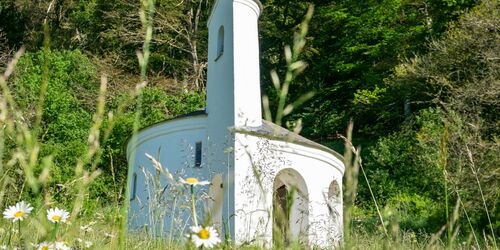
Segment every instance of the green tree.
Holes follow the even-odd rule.
[[[485,230],[491,235],[495,226],[498,234],[498,226],[493,223],[498,220],[499,191],[497,187],[499,178],[497,168],[500,163],[499,124],[497,116],[500,110],[500,62],[494,58],[500,53],[499,8],[497,1],[484,1],[450,27],[441,38],[433,41],[429,45],[428,52],[420,56],[416,56],[397,66],[394,75],[386,80],[388,88],[387,94],[395,96],[392,100],[406,101],[412,106],[413,114],[409,116],[401,130],[392,135],[383,137],[371,151],[372,163],[367,164],[373,173],[388,171],[393,183],[389,185],[413,193],[423,194],[436,202],[443,199],[444,193],[439,198],[439,191],[443,189],[427,183],[440,183],[436,169],[446,167],[446,176],[451,200],[456,200],[459,195],[463,202],[463,209],[468,210],[472,221],[478,230]],[[382,189],[386,180],[375,175],[375,180]],[[442,156],[446,157],[447,166],[442,166]],[[390,196],[395,196],[395,190],[392,190]],[[416,186],[419,190],[411,190]]]
[[[42,112],[39,131],[36,131],[40,145],[39,149],[40,159],[44,158],[49,159],[54,164],[49,164],[51,175],[47,188],[55,192],[65,185],[69,178],[74,176],[74,167],[78,158],[82,156],[86,150],[88,133],[90,127],[92,123],[92,115],[95,109],[94,104],[97,96],[98,86],[96,79],[96,70],[88,58],[79,51],[57,51],[45,50],[34,53],[27,53],[20,59],[10,85],[18,109],[24,111],[15,122],[23,123],[29,128],[39,129],[35,125],[38,112]],[[24,147],[26,145],[16,145],[17,141],[16,133],[21,132],[8,130],[13,133],[6,136],[7,151],[1,153],[15,154],[12,150]],[[22,190],[24,178],[14,178],[11,189],[19,193],[28,192],[28,190]],[[34,170],[36,174],[40,174],[45,164],[41,162]],[[43,106],[39,110],[40,98],[44,97]],[[62,201],[68,197],[56,197]],[[12,173],[20,174],[15,170],[16,163]],[[46,84],[47,88],[43,91],[42,86]],[[63,186],[55,186],[59,183]]]
[[[304,14],[308,3],[316,4],[315,12],[308,37],[308,44],[302,59],[310,65],[296,81],[291,96],[298,96],[313,89],[318,94],[292,118],[302,117],[304,122],[304,134],[318,138],[332,138],[337,131],[343,131],[349,119],[353,118],[357,125],[357,134],[374,138],[381,134],[395,130],[404,119],[398,118],[396,123],[384,123],[385,117],[376,116],[387,107],[377,107],[370,103],[364,103],[355,97],[375,90],[373,97],[380,97],[385,88],[384,79],[391,75],[395,66],[404,58],[426,50],[425,43],[430,37],[439,37],[447,23],[455,19],[465,10],[475,4],[473,0],[456,2],[448,1],[445,6],[435,1],[396,1],[392,0],[376,1],[299,1],[291,3],[287,1],[263,1],[265,8],[261,19],[262,35],[262,46],[264,53],[263,71],[265,76],[264,84],[271,83],[267,73],[271,69],[285,64],[281,61],[283,44],[290,44],[292,33]],[[402,109],[404,103],[387,103]],[[265,90],[272,96],[272,86]]]

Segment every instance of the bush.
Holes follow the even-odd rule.
[[[381,138],[375,146],[371,149],[366,166],[370,180],[376,188],[375,192],[382,203],[402,192],[410,194],[418,194],[435,199],[439,199],[443,190],[442,171],[439,166],[439,148],[434,145],[428,145],[427,139],[439,142],[439,138],[443,131],[443,126],[439,116],[439,112],[433,109],[423,111],[418,115],[400,131]],[[362,193],[363,197],[368,194]]]
[[[46,50],[33,53],[26,53],[20,60],[10,84],[19,109],[24,111],[21,120],[28,128],[38,129],[40,152],[39,159],[49,159],[50,179],[43,188],[60,202],[67,203],[73,198],[71,192],[60,192],[64,189],[70,190],[77,163],[87,153],[89,130],[92,125],[99,89],[99,82],[97,78],[97,70],[89,59],[79,51],[56,51]],[[104,119],[102,131],[112,124],[113,128],[107,141],[101,141],[101,147],[98,155],[100,162],[98,166],[103,172],[90,186],[89,198],[94,199],[101,197],[103,201],[117,201],[122,193],[127,174],[127,166],[125,150],[127,139],[131,136],[136,109],[134,101],[126,91],[114,90],[118,95],[110,97],[106,108],[114,113],[113,124],[108,120]],[[159,87],[146,87],[143,92],[143,108],[139,127],[144,127],[204,107],[205,96],[203,92],[191,92],[168,95]],[[6,172],[11,174],[12,198],[16,198],[14,194],[22,191],[26,177],[14,167]],[[37,107],[40,100],[40,94],[44,83],[47,85],[42,113],[42,117],[39,129],[35,126]],[[17,148],[27,146],[18,144],[13,134],[8,141],[5,154],[12,155]],[[46,165],[39,163],[34,169],[34,175],[38,176]],[[123,112],[118,112],[118,106],[127,106]],[[29,196],[30,190],[24,190],[24,195]],[[90,165],[84,167],[89,169]]]
[[[473,225],[481,230],[489,228],[489,223],[487,219],[483,204],[483,198],[480,194],[478,180],[484,195],[484,200],[489,208],[493,223],[499,212],[495,208],[498,203],[498,190],[492,178],[499,163],[499,151],[498,142],[485,140],[478,134],[480,130],[463,121],[461,117],[452,111],[444,111],[438,108],[430,108],[422,110],[410,120],[400,131],[379,139],[378,143],[371,149],[366,166],[368,177],[374,189],[375,196],[382,206],[386,205],[397,210],[400,216],[401,226],[406,229],[436,231],[446,223],[444,218],[445,202],[443,167],[441,157],[446,155],[446,176],[448,184],[448,195],[450,207],[455,205],[459,195],[464,205],[460,211],[461,216],[465,216],[462,210],[466,209]],[[360,182],[361,186],[360,190],[361,204],[368,208],[371,199],[364,183]],[[464,224],[461,229],[466,232],[471,230],[468,224]],[[460,222],[465,223],[468,221],[464,218]]]
[[[42,156],[50,154],[54,156],[54,176],[62,176],[52,181],[61,183],[66,175],[61,173],[71,172],[75,162],[75,158],[82,154],[85,147],[88,131],[92,122],[93,104],[98,92],[98,83],[95,77],[96,71],[87,57],[78,51],[40,51],[36,53],[27,53],[23,56],[18,64],[16,74],[13,80],[14,92],[21,110],[25,110],[24,116],[29,123],[34,123],[36,108],[40,100],[41,87],[45,80],[47,85],[42,113],[40,139],[43,145]],[[44,68],[46,64],[47,70],[46,81],[44,78]]]
[[[441,219],[435,219],[443,214],[441,210],[442,206],[434,200],[424,196],[414,193],[400,193],[390,198],[387,202],[387,206],[396,210],[399,218],[401,229],[405,230],[409,229],[413,231],[419,231],[423,229],[431,229],[433,232],[439,229],[445,221]]]
[[[379,139],[377,144],[370,152],[366,165],[376,193],[383,204],[392,203],[398,204],[408,197],[429,199],[439,206],[436,215],[444,226],[444,171],[446,175],[449,198],[449,206],[453,207],[459,196],[462,201],[460,209],[461,233],[471,230],[463,211],[466,210],[475,230],[492,234],[486,211],[490,214],[492,227],[498,219],[498,206],[500,202],[498,188],[498,171],[500,150],[498,113],[500,109],[499,94],[500,60],[493,60],[494,56],[499,54],[499,28],[498,3],[494,1],[484,1],[479,5],[450,26],[440,39],[430,42],[427,54],[413,57],[395,68],[395,74],[386,80],[389,94],[399,99],[394,103],[405,104],[405,121],[399,131]],[[361,188],[363,200],[370,200],[366,189]],[[398,109],[400,113],[404,109],[402,104]],[[388,100],[393,100],[392,96],[387,96]],[[442,158],[447,161],[444,167]]]

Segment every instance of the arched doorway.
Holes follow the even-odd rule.
[[[276,176],[273,187],[273,237],[275,242],[284,242],[297,241],[295,240],[306,242],[308,233],[309,213],[309,203],[308,190],[305,182],[301,175],[296,170],[290,169],[283,169]]]

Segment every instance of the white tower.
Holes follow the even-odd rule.
[[[233,153],[235,149],[234,134],[230,132],[230,128],[237,128],[245,126],[256,127],[262,125],[262,117],[260,83],[258,29],[258,20],[262,6],[258,0],[216,0],[208,24],[209,34],[207,94],[207,117],[208,153],[209,157],[207,165],[214,171],[224,172],[224,197],[234,197],[235,193],[235,172],[236,160]],[[225,201],[222,210],[230,234],[234,239],[235,231],[235,199],[231,198],[229,201]]]
[[[218,124],[223,121],[229,126],[239,127],[244,126],[260,126],[262,122],[259,61],[258,25],[257,21],[261,11],[261,3],[257,0],[217,0],[208,22],[209,34],[207,97],[207,112],[210,118]]]
[[[200,110],[141,129],[137,135],[137,140],[130,140],[127,147],[127,158],[134,161],[129,168],[129,185],[131,192],[131,203],[128,220],[131,229],[156,228],[157,224],[150,216],[150,210],[155,208],[155,196],[150,194],[146,172],[157,172],[145,154],[157,154],[163,165],[168,166],[170,173],[177,173],[184,177],[194,177],[211,181],[211,186],[199,191],[208,192],[210,223],[220,229],[223,235],[229,235],[235,244],[260,244],[271,246],[276,215],[283,204],[275,201],[283,201],[291,191],[295,193],[288,218],[279,223],[287,226],[290,238],[308,245],[327,247],[338,244],[342,237],[342,179],[344,168],[341,155],[331,149],[293,133],[268,121],[262,120],[259,65],[258,20],[262,8],[259,0],[216,0],[208,24],[209,32],[207,102],[206,110]],[[165,227],[172,229],[169,223],[180,215],[187,224],[191,221],[189,213],[173,213],[165,216]],[[140,201],[150,201],[147,205]],[[160,209],[163,213],[169,209]],[[170,195],[167,190],[163,195]]]

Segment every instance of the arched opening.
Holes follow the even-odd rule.
[[[307,239],[309,218],[309,202],[307,186],[303,178],[296,170],[290,169],[284,169],[277,174],[274,181],[273,208],[273,240],[276,242],[282,242],[286,243],[292,241],[306,241]]]
[[[334,215],[334,213],[338,213],[337,209],[339,204],[341,205],[342,204],[342,200],[340,187],[337,181],[335,180],[330,183],[328,191],[328,204],[330,212],[330,215]]]
[[[223,55],[224,51],[224,26],[220,26],[220,27],[218,31],[217,46],[217,55],[215,60],[217,60]]]
[[[273,214],[273,238],[275,239],[279,238],[286,243],[289,233],[289,210],[288,208],[289,204],[288,200],[290,195],[285,185],[282,185],[276,189],[274,193]]]
[[[209,196],[210,200],[209,205],[209,214],[211,221],[212,225],[214,225],[221,233],[222,225],[222,216],[223,194],[223,179],[221,174],[213,176],[211,183],[209,191]]]
[[[328,197],[327,202],[330,218],[329,220],[331,224],[330,234],[331,232],[330,238],[334,240],[334,242],[339,242],[342,237],[342,208],[343,210],[342,203],[342,192],[341,188],[339,184],[335,179],[330,184],[328,190]]]

